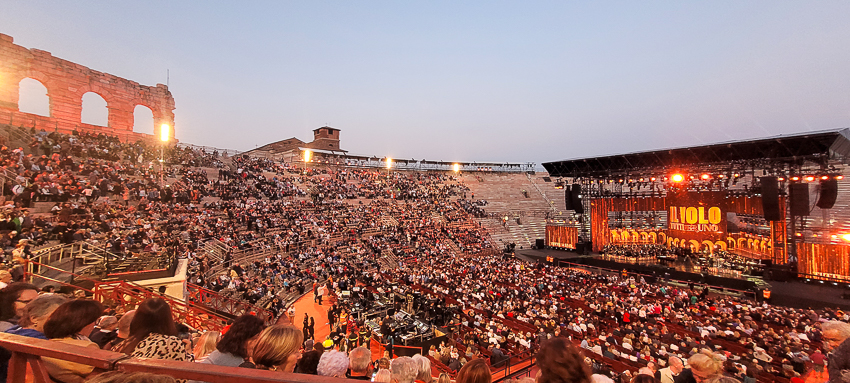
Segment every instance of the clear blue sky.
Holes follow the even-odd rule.
[[[165,82],[170,69],[170,88],[176,100],[176,136],[184,142],[243,150],[293,136],[310,141],[313,129],[325,125],[341,129],[342,147],[354,153],[446,161],[544,161],[691,145],[850,126],[850,1],[633,1],[629,2],[385,1],[222,2],[204,1],[0,1],[0,33],[12,35],[18,45],[50,51],[56,56],[148,85]]]

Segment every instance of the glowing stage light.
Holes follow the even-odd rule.
[[[834,177],[836,178],[834,179],[839,180],[841,180],[845,177],[842,175],[838,175]]]
[[[806,176],[805,179],[807,182],[811,182],[814,181],[815,177],[813,176]]]
[[[678,174],[674,174],[671,176],[671,180],[674,182],[681,182],[684,180],[684,176],[681,174],[680,174],[676,173]]]
[[[829,176],[825,175],[820,177],[822,181],[823,180],[828,180],[829,178]]]
[[[841,235],[841,237],[844,241],[849,242],[850,242],[850,233],[845,234]]]
[[[709,174],[706,173],[701,175],[701,179],[706,180],[710,179],[711,178]]]

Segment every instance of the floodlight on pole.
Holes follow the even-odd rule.
[[[388,170],[391,169],[393,161],[392,158],[388,157],[386,159],[386,167]]]
[[[457,173],[460,171],[460,165],[458,163],[454,163],[456,164],[453,164],[453,170],[456,174]]]
[[[170,126],[167,124],[161,124],[160,140],[164,142],[168,142],[170,138]]]
[[[307,169],[307,164],[311,159],[312,155],[312,151],[308,149],[305,149],[304,152],[304,171],[305,175],[307,172],[306,167]]]
[[[162,143],[160,146],[160,185],[164,185],[164,149],[165,143],[169,142],[170,134],[170,126],[167,124],[162,124],[160,131],[160,139]]]

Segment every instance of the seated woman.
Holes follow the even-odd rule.
[[[187,350],[184,343],[177,337],[177,330],[173,318],[171,309],[167,302],[160,298],[148,298],[136,310],[130,326],[129,338],[114,347],[114,351],[122,352],[135,357],[184,361],[191,360],[191,355]]]
[[[216,331],[207,331],[198,337],[193,352],[195,360],[200,360],[216,349],[216,346],[221,336],[220,332]]]
[[[36,286],[28,283],[16,282],[8,285],[0,291],[0,331],[5,331],[17,325],[22,315],[27,304],[38,297],[38,291]]]
[[[74,345],[99,349],[98,345],[87,338],[84,334],[90,334],[94,327],[95,322],[103,313],[104,308],[100,302],[87,299],[79,299],[64,303],[55,310],[44,325],[44,333],[47,338],[54,341]],[[65,383],[81,383],[93,370],[92,366],[70,362],[58,359],[42,357],[45,367],[52,379]]]
[[[43,334],[44,325],[52,313],[57,308],[68,300],[66,297],[56,294],[46,294],[40,296],[27,304],[18,326],[13,327],[6,331],[6,333],[30,337],[47,340],[47,337]],[[0,347],[0,382],[6,381],[8,369],[8,362],[12,355],[6,350]]]
[[[257,369],[262,369],[285,372],[289,373],[293,372],[296,364],[301,357],[300,351],[303,340],[303,333],[294,326],[274,325],[267,328],[261,332],[253,349],[252,359]]]
[[[540,375],[536,382],[541,383],[555,383],[562,382],[589,383],[591,375],[589,367],[585,364],[581,355],[577,348],[570,343],[567,339],[558,337],[550,339],[544,342],[537,354],[538,365],[540,369]],[[466,383],[461,381],[459,372],[457,383]]]
[[[249,362],[249,350],[253,351],[253,346],[256,341],[257,336],[265,327],[263,320],[253,315],[246,314],[237,318],[218,343],[215,350],[209,354],[206,358],[200,361],[200,363],[234,367],[243,365],[248,366]]]

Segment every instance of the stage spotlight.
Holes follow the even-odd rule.
[[[790,179],[793,181],[799,181],[800,179],[800,177],[798,176],[792,176]]]
[[[822,181],[823,180],[828,180],[829,178],[829,176],[828,175],[824,175],[820,177]]]
[[[673,174],[671,178],[672,181],[675,182],[681,182],[684,180],[684,176],[681,174]]]
[[[784,177],[780,177],[779,176],[778,181],[785,181],[785,178]]]
[[[848,234],[843,234],[841,237],[844,241],[849,242],[850,242],[850,233],[846,233]]]
[[[736,178],[739,178],[740,176],[740,174],[738,173],[734,173],[734,175],[732,175]]]
[[[807,182],[811,182],[815,180],[815,177],[810,175],[811,176],[806,176],[805,179]]]
[[[711,176],[709,174],[705,173],[706,174],[702,174],[701,177],[703,180],[707,180],[711,178]]]
[[[651,177],[650,180],[651,181],[653,182],[656,181],[656,177]]]
[[[721,174],[717,176],[719,177],[717,178],[721,178],[721,179],[725,177],[725,175]]]
[[[834,177],[836,178],[834,179],[839,180],[841,180],[845,177],[842,175],[838,175]]]

